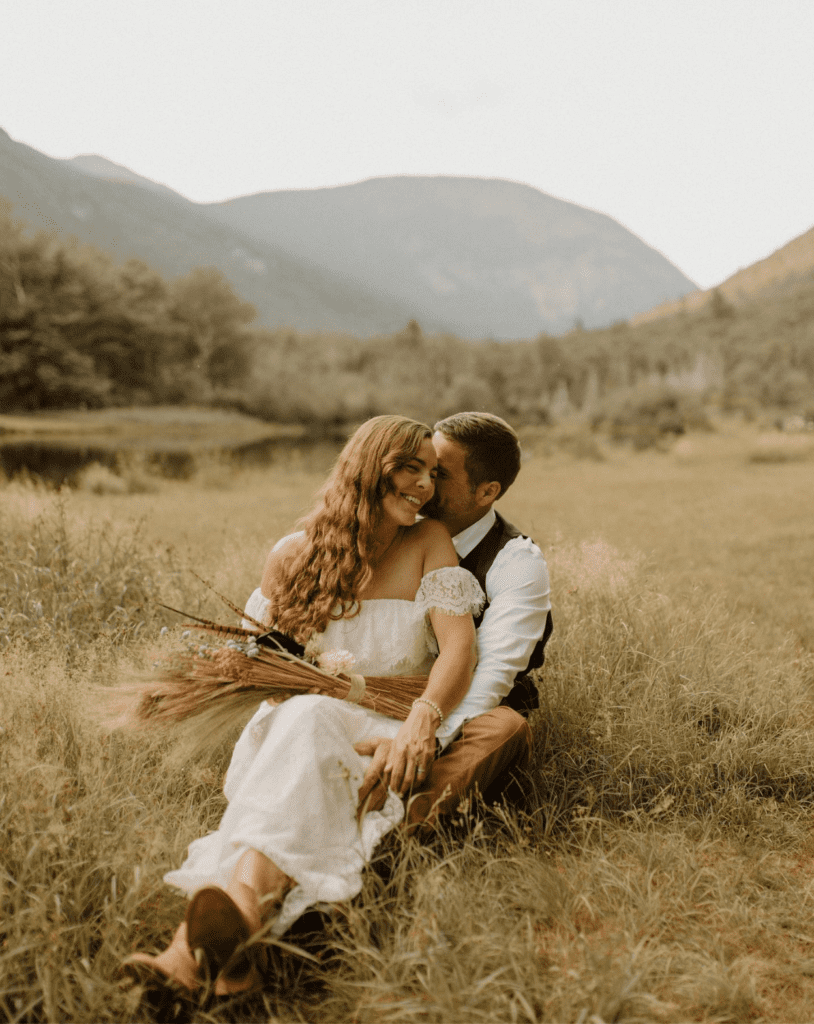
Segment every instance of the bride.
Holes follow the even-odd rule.
[[[124,964],[141,982],[177,983],[190,991],[200,986],[203,960],[219,994],[230,994],[258,986],[262,944],[249,941],[261,928],[279,937],[310,906],[349,900],[361,890],[363,869],[380,839],[404,818],[404,798],[421,783],[435,754],[435,731],[467,693],[477,658],[472,614],[480,610],[484,598],[476,579],[461,567],[447,531],[438,521],[416,517],[435,490],[436,458],[429,427],[406,418],[381,415],[363,424],[347,442],[302,530],[277,544],[268,557],[260,587],[250,597],[245,613],[305,643],[307,653],[354,661],[352,672],[364,675],[429,675],[427,685],[404,723],[331,696],[299,695],[276,706],[263,702],[237,742],[223,786],[229,803],[217,831],[193,842],[183,865],[164,879],[192,897],[185,917],[167,949],[157,956],[136,952]],[[378,739],[393,740],[380,777],[388,792],[383,807],[373,811],[361,796],[371,788],[365,779]]]

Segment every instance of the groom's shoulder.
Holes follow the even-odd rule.
[[[498,522],[501,528],[501,549],[508,549],[513,552],[521,553],[533,559],[544,559],[542,550],[533,538],[522,529],[510,522],[498,513],[496,513]]]
[[[489,572],[489,580],[492,585],[502,588],[516,588],[531,587],[546,595],[550,589],[550,576],[545,556],[538,544],[526,535],[520,534],[511,538],[498,553],[493,562]]]
[[[501,553],[506,558],[532,566],[538,571],[546,568],[546,560],[543,551],[535,541],[526,535],[520,534],[509,539],[503,548]]]
[[[497,516],[501,531],[493,550],[494,554],[491,564],[491,573],[527,582],[533,580],[547,584],[549,576],[545,557],[539,545],[527,534],[501,516]]]

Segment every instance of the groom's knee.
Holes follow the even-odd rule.
[[[532,746],[532,735],[527,720],[516,711],[508,707],[500,706],[471,720],[464,725],[461,737],[450,745],[448,770],[457,774],[472,774],[473,781],[477,781],[483,791],[494,777],[511,768],[525,768],[529,762]]]
[[[426,785],[421,791],[414,795],[407,808],[407,824],[413,828],[430,827],[441,817],[455,812],[462,800],[476,793],[484,794],[498,786],[501,778],[526,768],[531,754],[532,738],[528,723],[520,714],[508,707],[498,707],[471,720],[464,725],[462,735],[450,745],[447,751],[433,763]]]

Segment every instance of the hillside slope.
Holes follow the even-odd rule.
[[[161,193],[174,199],[186,200],[183,196],[168,187],[137,174],[126,167],[116,163],[96,154],[82,154],[61,162],[85,174],[111,181],[118,181],[131,184],[135,184],[147,189]]]
[[[0,194],[11,201],[14,216],[36,228],[74,236],[111,253],[119,262],[135,256],[170,277],[185,274],[197,266],[214,266],[222,270],[237,293],[258,308],[258,322],[270,327],[292,326],[302,330],[324,330],[368,335],[400,329],[414,314],[413,308],[385,296],[377,295],[338,274],[309,266],[270,241],[263,242],[204,214],[202,208],[164,187],[144,188],[140,181],[114,180],[99,176],[100,165],[88,164],[87,157],[75,162],[52,159],[11,138],[0,128]]]
[[[716,289],[728,302],[738,306],[763,297],[784,292],[794,288],[800,281],[814,273],[814,226],[810,230],[795,238],[766,258],[738,271],[714,289],[694,291],[677,301],[663,303],[632,318],[631,323],[635,325],[669,317],[678,313],[701,309],[709,303]]]

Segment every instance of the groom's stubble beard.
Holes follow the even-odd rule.
[[[440,511],[438,506],[437,495],[435,494],[421,507],[421,515],[427,518],[436,519],[436,520],[440,518]]]

